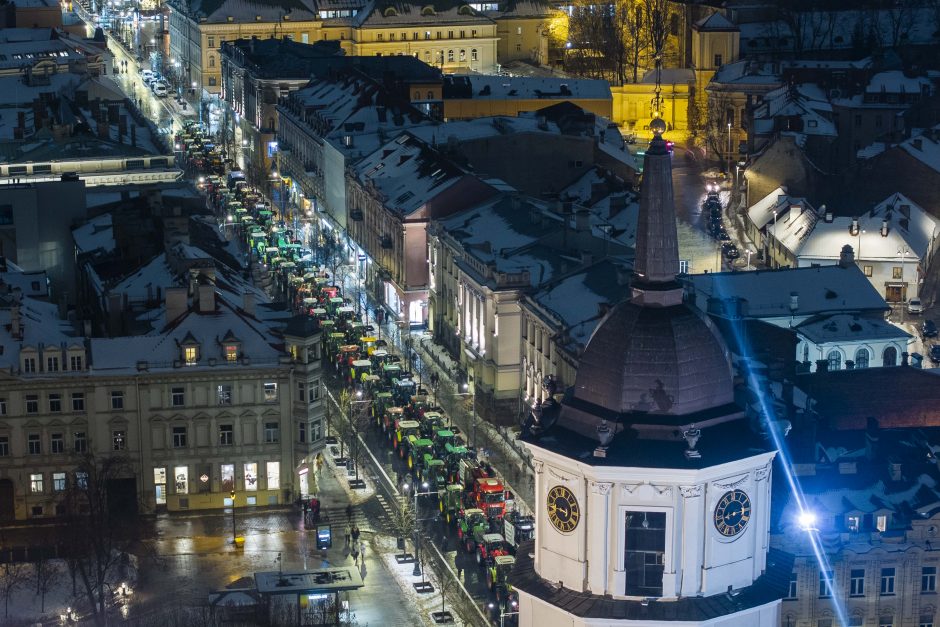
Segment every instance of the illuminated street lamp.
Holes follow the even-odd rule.
[[[473,390],[469,390],[469,384],[465,382],[461,387],[463,392],[453,394],[458,397],[470,396],[471,400],[471,418],[470,422],[471,438],[470,442],[471,448],[476,448],[476,437],[475,439],[476,427],[475,400],[475,385]]]
[[[502,609],[504,608],[499,608],[500,614],[500,627],[505,627],[505,618],[508,616],[519,616],[518,606],[518,602],[514,600],[511,604],[513,611],[506,611]],[[487,607],[491,610],[493,610],[497,608],[496,604],[490,602]]]
[[[414,538],[415,552],[415,560],[413,572],[413,576],[422,576],[423,582],[423,575],[420,566],[420,561],[419,557],[420,553],[420,543],[418,511],[418,497],[435,494],[439,494],[439,491],[432,491],[427,489],[431,486],[428,482],[422,482],[420,486],[425,491],[417,491],[417,484],[413,494],[414,498],[415,526]],[[403,486],[403,491],[407,493],[411,488],[410,484],[406,483]]]
[[[237,545],[236,526],[235,503],[235,497],[236,495],[234,487],[233,487],[230,493],[231,500],[232,522],[233,545]]]

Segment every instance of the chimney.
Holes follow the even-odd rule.
[[[248,291],[243,292],[243,302],[242,309],[245,314],[254,317],[255,315],[255,298],[253,293]]]
[[[23,330],[21,322],[20,306],[19,303],[14,303],[11,308],[11,324],[10,331],[12,339],[23,340]]]
[[[851,245],[846,244],[842,248],[840,254],[839,266],[843,268],[848,268],[855,263],[854,251]]]
[[[576,232],[582,233],[590,231],[590,214],[588,210],[584,209],[579,209],[575,215],[575,228]]]
[[[789,308],[792,314],[796,313],[799,308],[799,297],[798,292],[791,292],[790,297]]]
[[[816,364],[817,368],[816,371],[819,373],[824,373],[828,372],[829,363],[827,359],[816,360]]]
[[[887,219],[883,219],[885,220],[882,220],[881,233],[882,237],[887,237],[889,231]]]
[[[215,312],[216,308],[215,299],[215,290],[214,285],[208,284],[202,284],[198,286],[198,307],[197,311],[200,313],[210,313]]]
[[[180,317],[187,309],[187,289],[180,287],[170,287],[165,290],[165,318],[166,323],[170,323]]]

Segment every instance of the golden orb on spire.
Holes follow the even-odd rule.
[[[650,124],[650,129],[654,135],[654,136],[659,137],[667,130],[667,125],[663,119],[657,117],[652,120]]]

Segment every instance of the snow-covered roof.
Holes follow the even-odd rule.
[[[169,4],[175,11],[197,17],[200,22],[217,23],[233,22],[238,23],[271,22],[280,23],[287,14],[292,22],[313,21],[318,17],[315,3],[311,0],[181,0]]]
[[[735,298],[746,302],[746,316],[753,318],[772,318],[796,314],[802,316],[825,313],[867,311],[884,311],[888,308],[883,298],[855,264],[845,267],[836,265],[741,272],[708,273],[689,276],[683,280],[689,286],[701,309],[705,310],[709,297],[723,300]],[[791,310],[792,294],[797,294],[798,307],[795,312]]]
[[[899,144],[899,147],[934,171],[940,173],[940,124],[932,128],[925,131],[920,135],[910,138]]]
[[[920,94],[924,87],[930,89],[934,83],[925,76],[911,77],[906,76],[901,70],[892,70],[877,73],[872,76],[868,84],[865,88],[866,93]]]
[[[799,117],[802,121],[800,127],[779,129],[783,131],[799,135],[824,136],[833,137],[837,136],[837,131],[832,119],[832,106],[823,90],[817,85],[808,83],[798,85],[784,86],[767,93],[761,103],[755,110],[755,128],[766,133],[775,128],[773,121],[777,118]]]
[[[782,213],[778,213],[777,217],[765,227],[766,231],[784,247],[798,257],[811,236],[819,220],[819,216],[816,211],[805,199],[798,199],[797,202],[784,204]],[[836,251],[836,258],[838,258],[839,251]]]
[[[849,314],[836,314],[813,317],[803,322],[796,327],[796,332],[816,344],[822,344],[836,342],[843,342],[894,339],[905,339],[913,337],[901,328],[881,318],[870,318]]]
[[[356,14],[354,21],[357,25],[374,28],[406,26],[431,26],[440,27],[451,23],[462,26],[478,24],[485,25],[492,24],[492,20],[461,0],[436,0],[426,3],[410,2],[406,0],[387,0],[382,3],[372,2]]]
[[[768,194],[753,205],[747,210],[749,220],[759,229],[763,229],[768,223],[772,222],[775,216],[781,215],[785,208],[789,206],[791,202],[802,200],[802,199],[791,197],[787,194],[786,188],[781,186]]]
[[[403,216],[409,216],[422,208],[431,200],[458,182],[466,173],[416,136],[408,132],[404,132],[396,138],[383,144],[379,149],[362,159],[355,167],[357,177],[365,186],[374,188],[380,195],[386,208]]]
[[[559,193],[559,198],[573,201],[590,212],[593,236],[603,239],[611,238],[631,248],[635,243],[637,220],[639,208],[639,199],[637,194],[631,190],[625,182],[602,169],[595,167]]]
[[[112,217],[111,213],[106,213],[89,220],[85,223],[73,229],[73,238],[76,248],[76,253],[80,255],[97,251],[108,253],[114,250],[116,243],[113,236]]]
[[[739,88],[745,88],[749,86],[762,86],[767,89],[780,87],[783,83],[783,79],[779,70],[779,64],[764,63],[748,60],[736,61],[738,62],[724,64],[716,71],[710,82],[710,87],[717,87],[721,85],[733,85]]]
[[[0,369],[18,369],[20,349],[27,346],[37,349],[40,344],[48,347],[77,344],[82,345],[83,339],[77,336],[69,322],[61,320],[58,315],[58,308],[55,304],[41,301],[25,295],[18,302],[15,295],[0,297]],[[18,339],[11,336],[11,322],[15,307],[18,307],[22,338]]]
[[[559,78],[551,77],[507,77],[495,75],[472,75],[468,77],[472,88],[472,100],[499,99],[542,99],[549,101],[556,99],[591,99],[608,100],[612,98],[609,83],[603,80]]]
[[[216,298],[216,311],[205,313],[196,312],[191,308],[166,328],[153,335],[110,338],[94,338],[90,339],[91,363],[95,373],[104,375],[113,374],[125,374],[137,372],[137,362],[143,360],[148,362],[149,369],[173,369],[175,361],[181,360],[181,343],[190,335],[200,346],[198,364],[186,368],[210,368],[209,359],[215,359],[217,364],[226,365],[223,345],[220,340],[229,333],[240,341],[240,353],[249,359],[253,365],[276,364],[283,353],[283,346],[267,325],[246,315],[223,299]]]
[[[693,28],[698,31],[739,31],[738,27],[730,21],[720,12],[716,12],[706,17],[701,19],[694,24]]]
[[[899,250],[906,261],[914,263],[925,258],[930,248],[931,240],[940,228],[940,222],[902,194],[896,193],[858,217],[859,234],[851,235],[853,217],[835,217],[831,222],[819,221],[812,233],[797,252],[800,259],[825,260],[838,260],[843,246],[847,244],[855,248],[856,260],[900,260]],[[883,220],[887,220],[887,235],[882,234]],[[910,251],[910,255],[903,255],[903,251]]]

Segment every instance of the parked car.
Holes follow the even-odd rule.
[[[940,344],[936,344],[931,346],[929,352],[929,356],[930,360],[934,363],[940,363]]]
[[[922,324],[922,329],[921,329],[923,337],[937,337],[938,333],[938,328],[933,320],[927,319]]]
[[[740,257],[740,253],[737,248],[735,244],[729,242],[722,245],[722,253],[727,259],[732,260]]]
[[[142,70],[141,71],[141,77],[142,79],[145,83],[152,79],[154,75],[153,71],[148,69],[144,69]]]
[[[168,97],[168,92],[166,84],[158,82],[154,82],[152,86],[152,90],[154,94],[158,97]]]
[[[918,298],[911,298],[907,304],[907,312],[910,314],[923,314],[923,306],[922,301]]]
[[[726,242],[730,241],[730,237],[727,232],[723,228],[715,233],[715,237],[720,241]]]

